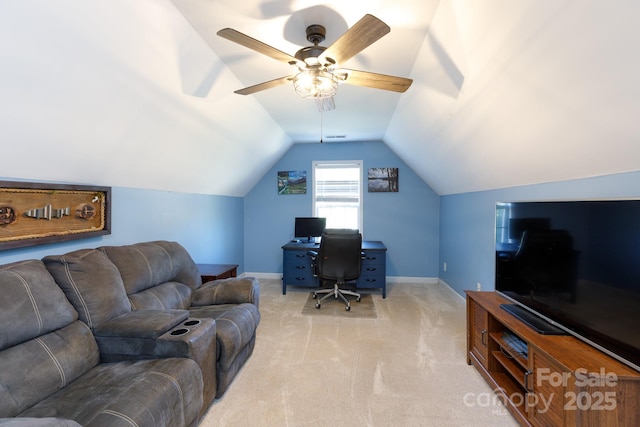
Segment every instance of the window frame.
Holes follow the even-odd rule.
[[[319,160],[317,161],[312,161],[312,211],[314,216],[318,216],[317,211],[317,194],[316,183],[317,169],[319,168],[336,169],[341,167],[348,168],[359,168],[358,195],[358,230],[363,234],[364,195],[363,160]]]

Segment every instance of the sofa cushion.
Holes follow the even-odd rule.
[[[0,294],[0,350],[4,349],[58,329],[71,323],[76,320],[78,315],[41,261],[37,260],[27,260],[0,266],[0,282],[2,286]]]
[[[227,370],[241,351],[255,336],[256,330],[260,320],[260,314],[257,307],[253,304],[249,303],[245,303],[233,306],[224,306],[224,308],[215,306],[205,306],[193,307],[189,310],[192,317],[197,318],[210,317],[215,318],[217,331],[216,335],[219,353],[218,360],[218,365],[222,370]]]
[[[187,284],[191,289],[199,286],[198,282],[197,267],[185,249],[177,243],[169,242],[144,242],[131,245],[121,246],[105,246],[100,248],[119,269],[127,294],[131,295],[162,283],[173,281]],[[195,277],[190,272],[195,271]]]
[[[92,327],[102,322],[131,311],[131,307],[118,269],[103,252],[95,249],[84,249],[58,256],[48,256],[43,258],[43,262],[78,312],[80,319]]]
[[[202,284],[200,275],[197,266],[188,251],[183,246],[176,242],[166,241],[155,241],[151,243],[162,247],[170,256],[172,260],[172,266],[173,270],[172,275],[172,280],[186,284],[192,289],[196,289]]]
[[[166,282],[136,293],[129,295],[130,304],[134,310],[154,310],[177,309],[187,309],[190,304],[191,289],[187,286],[178,282]]]
[[[63,388],[88,371],[99,363],[99,352],[92,333],[84,322],[76,321],[68,326],[16,345],[0,352],[0,417],[13,417]],[[43,318],[47,324],[49,319],[53,324],[54,319]]]
[[[86,427],[167,427],[191,425],[198,417],[203,401],[202,394],[203,388],[202,373],[194,360],[183,358],[160,359],[111,363],[99,365],[63,389],[20,414],[25,417],[55,417],[72,419]]]
[[[171,260],[167,253],[161,247],[147,243],[139,243],[141,244],[118,246],[105,246],[100,248],[118,268],[128,295],[134,294],[163,282],[170,280],[171,270]]]

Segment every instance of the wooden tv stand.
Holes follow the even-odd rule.
[[[511,303],[507,299],[494,292],[467,291],[467,363],[475,366],[518,422],[524,426],[640,426],[640,373],[584,342],[570,335],[545,335],[539,333],[500,307],[504,303]],[[520,355],[506,342],[510,334],[518,338],[526,345],[526,355]]]

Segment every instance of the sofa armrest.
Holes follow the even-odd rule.
[[[237,278],[237,277],[212,281],[204,284],[191,294],[191,306],[199,306],[223,304],[231,304],[252,303],[259,307],[259,301],[260,289],[258,279],[251,277]]]
[[[46,418],[33,418],[22,417],[18,418],[0,418],[0,424],[3,427],[80,427],[82,426],[73,420],[58,418],[54,418],[50,417]]]
[[[95,336],[106,337],[150,338],[156,338],[185,320],[189,317],[189,312],[185,310],[140,310],[129,312],[99,324],[92,329]]]
[[[96,325],[92,330],[100,351],[101,361],[110,362],[122,360],[136,360],[152,358],[157,351],[159,338],[168,331],[179,326],[189,318],[189,312],[185,310],[141,310],[130,312]]]

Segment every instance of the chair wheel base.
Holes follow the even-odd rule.
[[[361,295],[355,292],[347,290],[343,290],[339,288],[337,282],[332,289],[321,289],[311,293],[311,297],[317,301],[315,305],[316,309],[320,309],[322,302],[328,299],[338,299],[342,300],[345,304],[345,310],[350,311],[351,309],[350,302],[346,295],[353,296],[355,300],[359,303],[361,300]],[[322,294],[322,298],[318,297]]]

